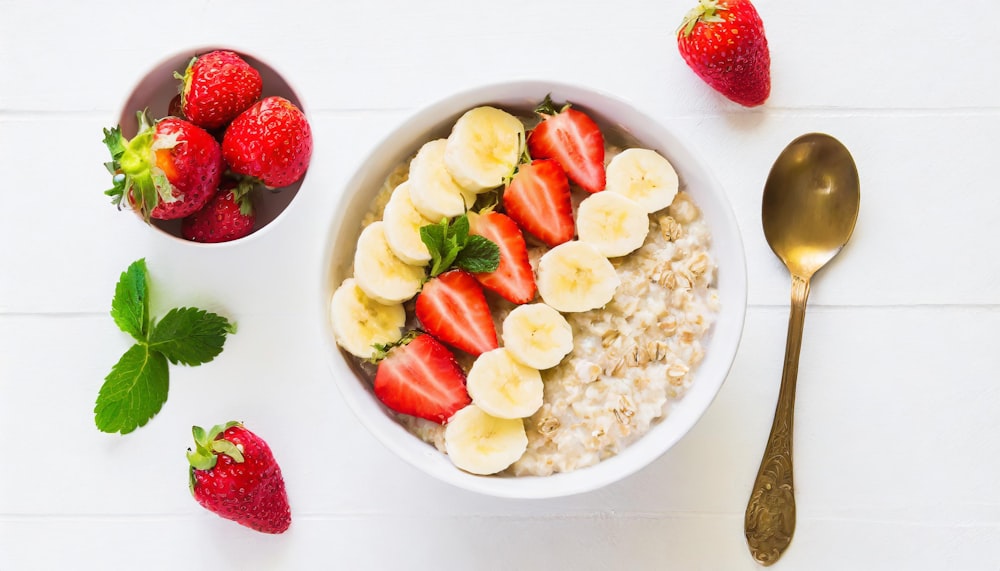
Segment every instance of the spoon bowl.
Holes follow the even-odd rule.
[[[852,235],[860,206],[860,184],[857,170],[851,154],[838,140],[826,134],[812,133],[797,138],[786,147],[776,160],[765,183],[762,207],[762,220],[765,236],[771,248],[787,267],[792,277],[792,300],[781,385],[771,431],[745,514],[745,535],[753,557],[762,565],[770,565],[781,556],[790,544],[795,527],[795,505],[792,463],[792,442],[795,387],[807,299],[812,275],[838,254]]]
[[[853,232],[860,204],[858,173],[851,154],[838,140],[826,134],[812,133],[798,138],[788,145],[776,160],[765,184],[762,209],[763,230],[768,244],[794,275],[809,276],[832,259],[844,246]]]

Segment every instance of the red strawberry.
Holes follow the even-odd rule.
[[[252,202],[248,193],[248,188],[233,181],[228,181],[223,183],[212,199],[200,210],[182,221],[181,233],[184,238],[195,242],[214,243],[230,241],[246,236],[251,233],[256,219]]]
[[[214,194],[219,185],[224,168],[219,144],[208,132],[187,121],[174,117],[161,119],[151,126],[145,114],[139,113],[138,134],[131,140],[124,139],[119,126],[112,130],[104,129],[104,141],[112,155],[112,161],[104,164],[114,176],[114,187],[104,193],[113,197],[113,203],[120,206],[124,197],[146,220],[183,218],[201,209]]]
[[[235,421],[224,425],[215,426],[208,432],[196,425],[192,430],[196,446],[193,452],[190,448],[187,453],[190,465],[189,486],[196,501],[210,511],[255,530],[266,533],[283,533],[291,524],[290,508],[282,475],[269,447],[262,439]]]
[[[496,212],[491,212],[477,216],[470,214],[471,234],[481,236],[498,245],[500,252],[500,260],[497,269],[492,272],[474,273],[474,277],[486,288],[492,290],[513,303],[522,304],[532,300],[537,292],[533,273],[529,261],[525,240],[516,222],[506,215]]]
[[[678,47],[681,55],[690,68],[710,86],[734,102],[750,107],[762,105],[770,94],[770,58],[768,46],[760,16],[749,0],[700,0],[699,5],[688,13],[677,34]]]
[[[530,133],[527,139],[527,145],[531,156],[536,159],[554,159],[562,166],[570,180],[588,192],[595,193],[605,189],[606,183],[604,137],[597,124],[586,114],[570,107],[568,103],[560,110],[556,109],[550,97],[546,95],[545,99],[536,109],[542,120]]]
[[[305,115],[291,102],[281,97],[274,96],[263,99],[239,115],[226,130],[222,145],[223,155],[231,170],[239,174],[257,178],[270,188],[276,188],[291,185],[302,177],[309,164],[313,145],[310,127]]]
[[[390,348],[386,357],[379,362],[374,382],[374,393],[391,410],[443,424],[456,412],[472,402],[465,387],[465,375],[450,351],[431,336],[420,333],[404,344]]]
[[[262,80],[259,72],[248,64],[242,57],[231,51],[217,50],[192,58],[183,76],[175,72],[175,76],[183,82],[179,90],[182,98],[181,109],[188,120],[206,129],[213,129],[227,124],[257,101],[262,91]]]
[[[472,275],[463,270],[450,270],[426,282],[416,300],[415,309],[416,315],[425,330],[443,342],[474,356],[499,347],[490,310],[481,286]]]
[[[539,159],[527,164],[522,164],[503,193],[503,203],[506,213],[525,231],[533,235],[550,247],[572,240],[575,230],[570,189],[566,174],[556,161],[544,159]]]

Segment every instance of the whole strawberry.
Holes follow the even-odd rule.
[[[191,492],[200,505],[222,517],[264,533],[283,533],[291,524],[290,508],[282,475],[269,447],[262,439],[237,422],[232,422],[216,426],[207,432],[196,425],[192,429],[196,447],[187,451],[190,467],[189,481]]]
[[[734,102],[750,107],[762,105],[770,94],[770,56],[762,22],[758,13],[749,0],[700,0],[699,5],[689,12],[677,34],[678,47],[681,55],[692,70],[710,86]]]
[[[206,129],[213,129],[227,124],[258,100],[262,91],[262,80],[259,72],[248,64],[241,56],[231,51],[217,50],[193,58],[183,75],[174,73],[176,78],[183,80],[180,87],[181,103],[181,111],[188,120]]]
[[[186,239],[197,242],[212,243],[231,241],[246,236],[252,232],[256,217],[247,186],[238,184],[234,181],[225,181],[211,200],[199,211],[183,219],[181,230],[182,236]]]
[[[223,156],[233,172],[258,179],[270,189],[291,185],[302,177],[309,164],[313,146],[311,130],[305,115],[293,103],[281,97],[271,96],[263,99],[239,115],[226,130],[222,144]]]
[[[138,113],[138,134],[130,140],[123,138],[120,127],[104,130],[104,142],[111,153],[112,161],[104,164],[113,176],[114,187],[104,193],[112,197],[112,203],[120,207],[123,199],[147,221],[151,218],[166,220],[185,217],[201,209],[214,194],[219,185],[223,171],[222,153],[219,143],[205,130],[187,121],[174,117],[164,118],[151,125],[145,113]]]

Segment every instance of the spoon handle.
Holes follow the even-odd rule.
[[[752,555],[757,562],[766,566],[778,560],[790,543],[794,532],[796,519],[793,480],[792,451],[795,390],[806,306],[810,286],[809,278],[792,275],[791,310],[789,320],[785,357],[779,395],[771,430],[745,514],[745,535]]]

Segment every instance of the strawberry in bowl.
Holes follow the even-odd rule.
[[[116,186],[110,191],[117,205],[136,209],[150,225],[168,235],[199,244],[237,243],[256,235],[285,212],[303,184],[312,155],[312,130],[300,101],[290,84],[264,61],[231,49],[208,48],[175,55],[156,66],[138,83],[125,105],[117,127],[106,130],[106,139],[121,138],[121,147],[131,144],[135,152],[116,158],[111,144],[112,160],[108,165]],[[196,184],[164,190],[164,181],[173,177],[161,148],[168,143],[160,140],[151,151],[138,148],[140,126],[134,111],[144,109],[150,125],[185,125],[184,130],[209,134],[198,139],[199,147],[182,138],[174,146],[174,155],[215,157],[215,146],[219,146],[218,175],[192,176]],[[236,189],[220,188],[221,176],[236,183]],[[151,173],[149,178],[132,172],[143,169]],[[189,174],[180,163],[178,176]],[[155,185],[145,183],[151,177]]]
[[[550,497],[590,490],[623,477],[651,461],[680,438],[707,407],[724,380],[738,343],[745,304],[745,273],[738,231],[725,198],[712,177],[672,134],[632,107],[594,91],[557,84],[522,82],[492,86],[461,93],[418,113],[389,137],[356,172],[331,223],[321,301],[330,365],[339,388],[361,421],[390,449],[435,477],[470,490],[508,497]],[[382,398],[375,382],[386,362],[377,355],[415,336],[431,338],[450,353],[462,372],[451,386],[462,406],[445,418],[415,415]],[[416,358],[412,371],[432,370],[431,365]],[[394,383],[404,386],[408,377],[395,368]]]

